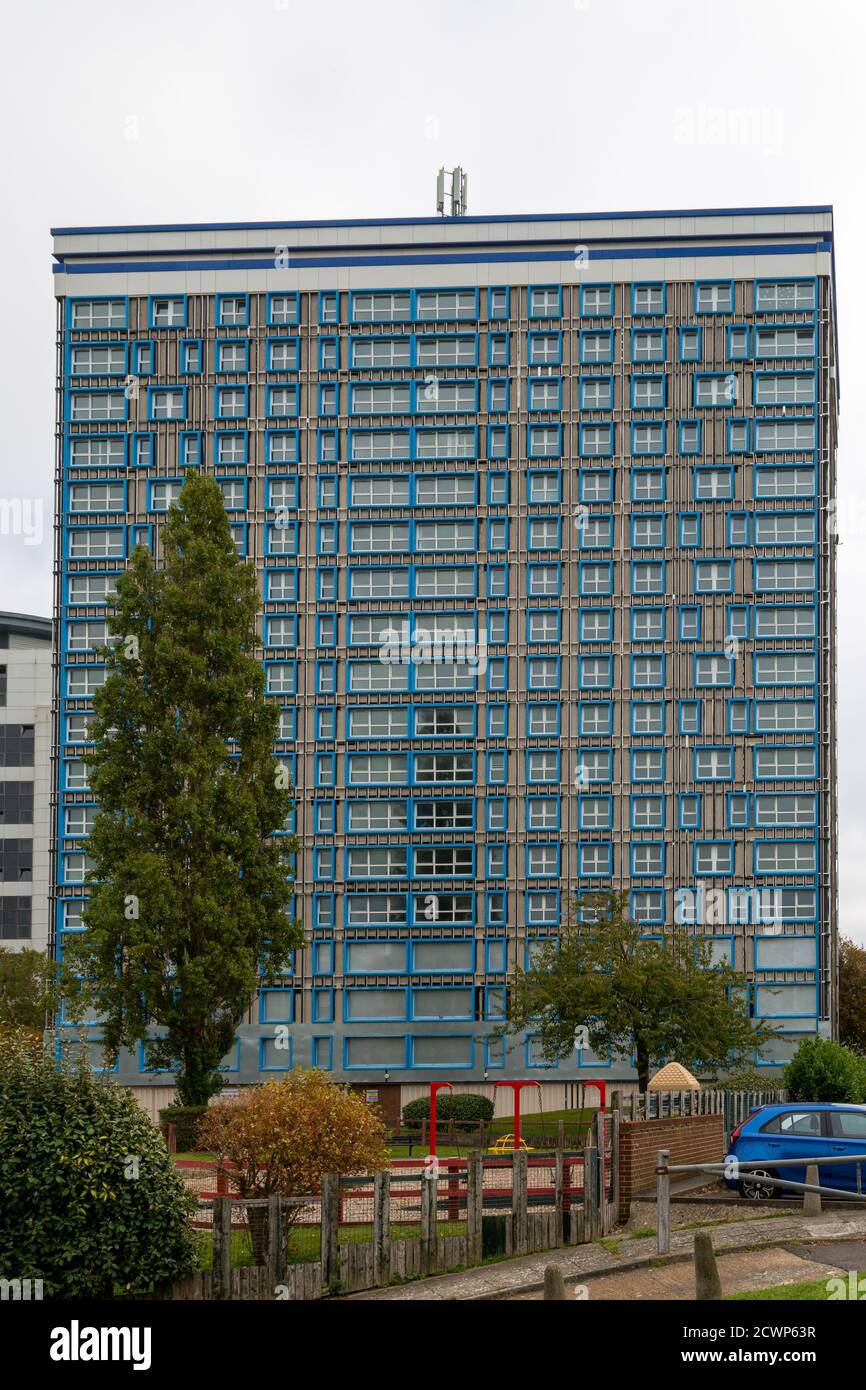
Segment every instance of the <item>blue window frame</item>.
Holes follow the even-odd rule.
[[[748,325],[732,325],[727,328],[727,355],[730,360],[745,360],[749,358],[750,354],[751,331]]]
[[[679,610],[679,635],[681,641],[699,641],[701,636],[701,620],[702,610],[699,605],[680,605]]]
[[[631,328],[631,363],[636,364],[641,363],[662,362],[666,361],[666,331],[662,328]]]
[[[677,824],[679,830],[700,830],[702,825],[702,795],[695,793],[678,793],[678,815]]]
[[[638,421],[632,421],[630,428],[631,440],[630,446],[632,455],[637,457],[663,455],[666,448],[666,432],[667,428],[665,420]]]
[[[631,307],[633,315],[646,315],[650,316],[663,315],[666,310],[666,285],[662,282],[634,282],[632,286]]]
[[[300,297],[297,291],[282,291],[278,293],[268,293],[266,297],[266,321],[269,326],[296,324],[300,323]]]
[[[654,502],[666,500],[666,492],[667,470],[663,468],[645,467],[632,467],[630,471],[630,494],[632,502]]]
[[[215,371],[222,374],[245,373],[249,372],[249,340],[244,338],[217,339],[214,346],[215,356]]]
[[[545,365],[561,365],[562,359],[562,330],[529,330],[528,337],[529,362],[531,366]],[[497,361],[494,365],[502,365]]]
[[[678,446],[680,455],[692,455],[701,453],[702,443],[702,420],[685,420],[681,419],[678,423]]]
[[[614,474],[612,469],[590,469],[582,467],[579,471],[579,500],[583,503],[608,503],[614,501]]]
[[[506,286],[497,286],[488,288],[488,320],[508,319],[510,312],[510,288]]]
[[[678,337],[679,349],[678,354],[680,362],[700,362],[702,358],[702,327],[698,325],[683,325],[678,328]]]
[[[579,360],[581,365],[587,365],[595,363],[610,364],[614,361],[614,333],[612,329],[592,329],[580,329],[579,340]]]
[[[148,324],[150,328],[185,328],[187,324],[187,311],[188,301],[186,295],[150,295],[148,302]]]
[[[218,327],[228,326],[245,327],[249,325],[249,294],[245,292],[238,293],[218,293],[216,297],[216,320]]]
[[[598,375],[588,376],[582,375],[579,380],[579,401],[581,410],[613,410],[613,377],[609,375]]]
[[[529,319],[537,319],[562,318],[562,285],[529,286]]]
[[[614,288],[612,283],[600,283],[596,284],[580,284],[579,311],[581,317],[595,317],[612,316],[614,309]]]
[[[702,706],[700,700],[685,700],[681,699],[678,703],[679,714],[678,719],[680,734],[689,735],[700,735],[702,727]]]

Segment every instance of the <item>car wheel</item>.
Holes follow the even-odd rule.
[[[775,1196],[781,1192],[773,1183],[757,1181],[747,1182],[740,1181],[738,1189],[741,1196],[754,1201],[764,1200]],[[750,1176],[755,1179],[768,1179],[776,1176],[771,1170],[755,1169],[751,1171]]]

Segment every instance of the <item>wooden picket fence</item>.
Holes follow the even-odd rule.
[[[534,1155],[524,1151],[507,1156],[484,1156],[476,1150],[463,1159],[440,1159],[435,1166],[408,1159],[370,1177],[323,1175],[320,1194],[307,1197],[273,1197],[252,1202],[233,1193],[202,1199],[197,1224],[211,1227],[214,1267],[154,1292],[153,1298],[177,1300],[306,1300],[373,1289],[445,1271],[476,1266],[492,1256],[523,1255],[592,1241],[611,1232],[616,1222],[619,1154],[619,1115],[599,1113],[594,1122],[594,1143],[580,1152],[557,1151],[551,1155]],[[263,1208],[260,1236],[264,1238],[264,1264],[233,1266],[232,1235],[237,1236],[239,1208],[252,1212]]]

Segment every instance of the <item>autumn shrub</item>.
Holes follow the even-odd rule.
[[[320,1192],[322,1173],[363,1174],[387,1168],[389,1160],[385,1142],[386,1127],[378,1111],[356,1094],[329,1079],[322,1071],[297,1069],[284,1078],[245,1088],[240,1094],[212,1102],[198,1130],[198,1147],[217,1155],[219,1168],[228,1173],[241,1196],[256,1200],[275,1194],[301,1196]],[[263,1263],[266,1234],[266,1208],[246,1207],[256,1263]],[[285,1213],[287,1227],[300,1218],[302,1208],[292,1206]]]

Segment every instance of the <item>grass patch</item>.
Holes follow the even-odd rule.
[[[847,1297],[848,1285],[848,1278],[840,1273],[838,1276],[829,1276],[823,1279],[792,1284],[774,1286],[766,1289],[741,1292],[727,1295],[725,1301],[822,1301],[839,1300],[838,1285],[832,1291],[826,1286],[837,1278],[842,1279]]]
[[[656,1227],[646,1226],[631,1232],[628,1232],[626,1238],[630,1240],[642,1239],[652,1237],[657,1235],[657,1231]]]
[[[621,1258],[621,1251],[618,1241],[610,1237],[598,1238],[595,1243],[604,1248],[612,1257],[617,1259]]]
[[[187,1152],[179,1152],[170,1156],[176,1161],[199,1161],[212,1162],[216,1161],[216,1156],[211,1153]]]

